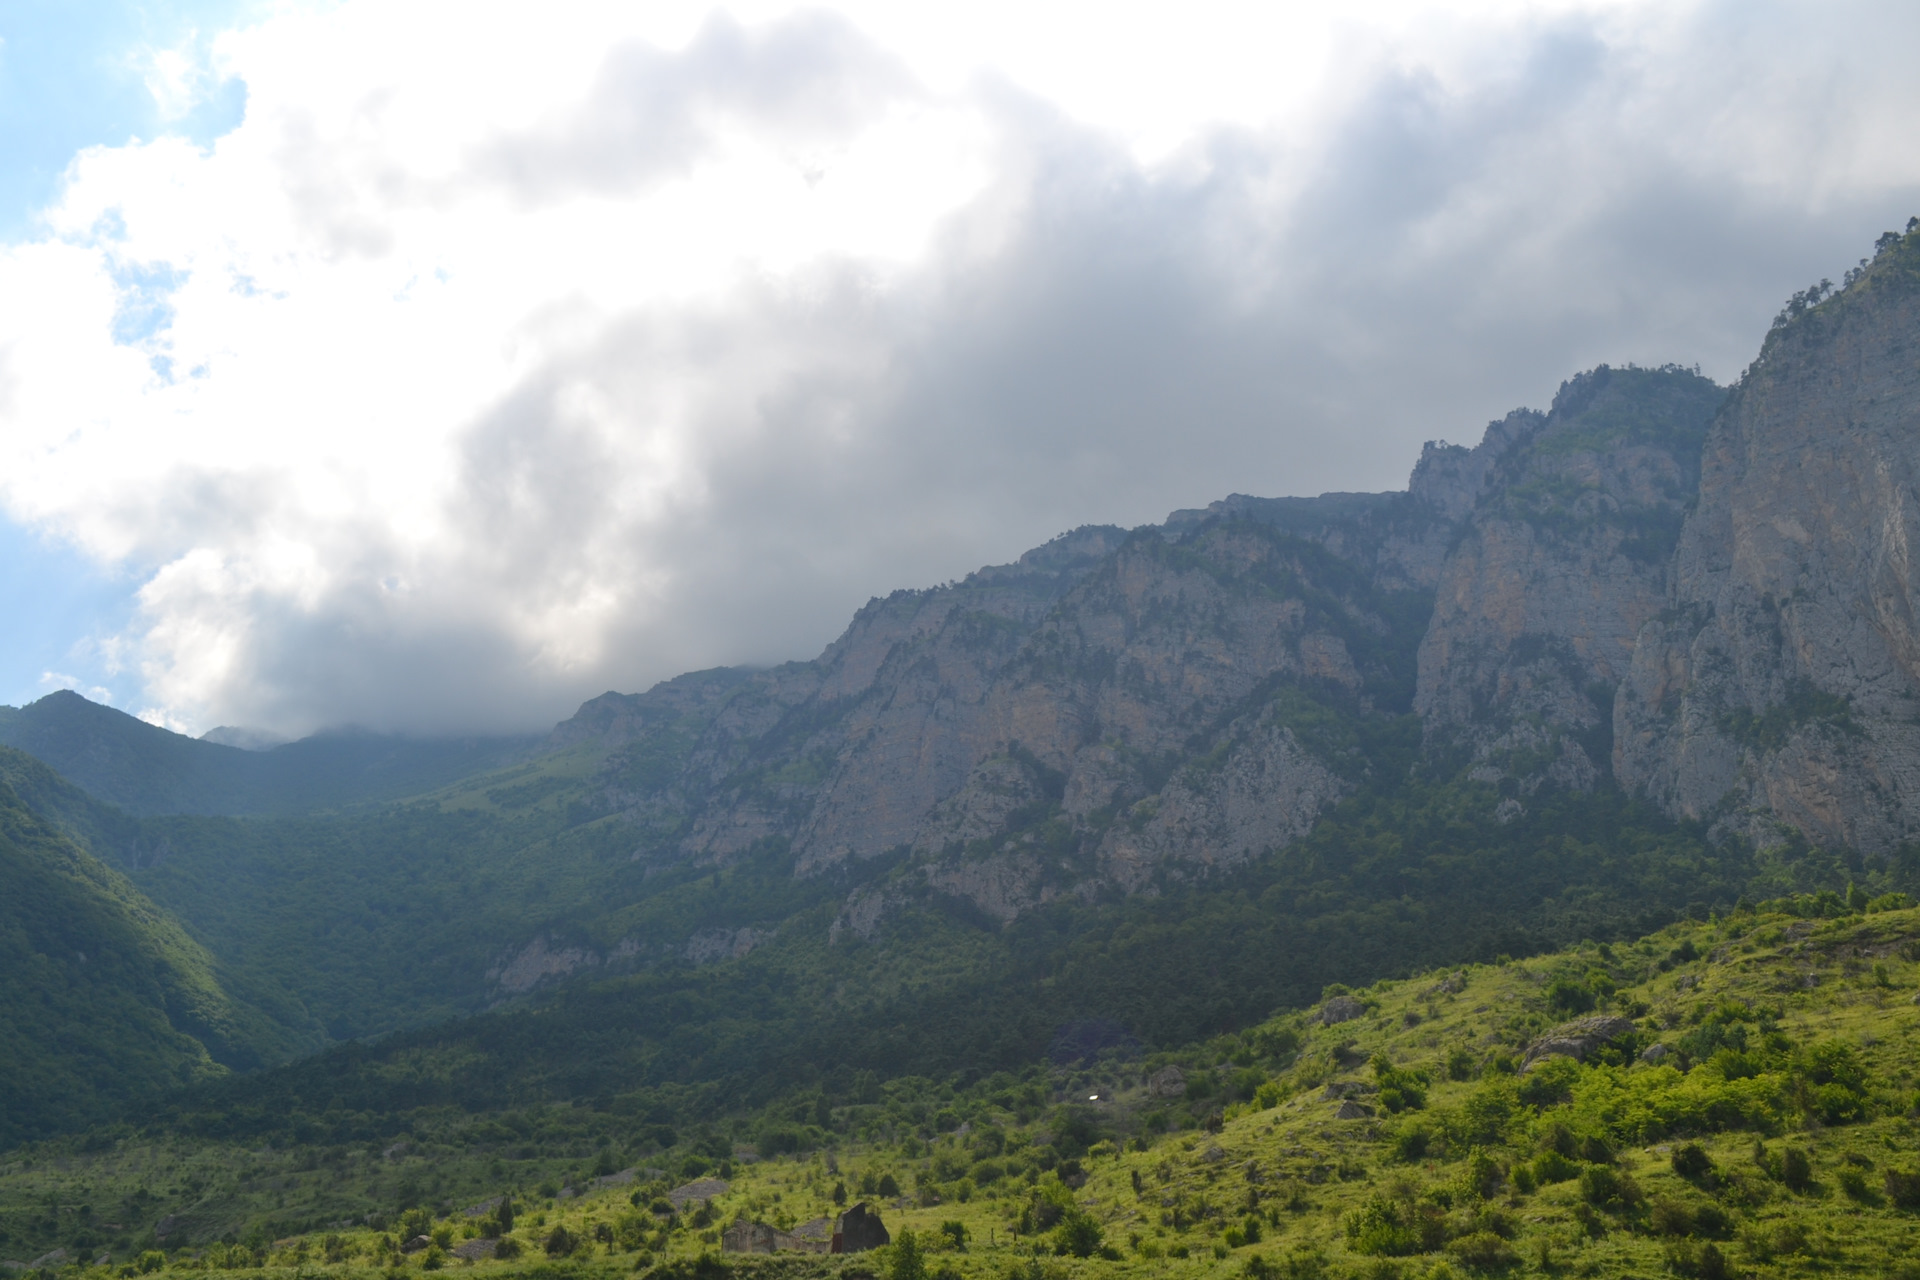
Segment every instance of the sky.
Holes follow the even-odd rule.
[[[812,657],[869,597],[958,578],[1084,523],[1144,524],[1226,495],[1401,488],[1425,440],[1477,441],[1486,423],[1599,362],[1680,363],[1736,379],[1789,293],[1843,271],[1920,208],[1920,9],[1901,3],[876,4],[218,0],[165,3],[0,0],[0,644],[0,703],[69,688],[190,734],[229,724],[294,736],[341,724],[421,735],[539,729],[605,689],[636,690],[687,669]]]

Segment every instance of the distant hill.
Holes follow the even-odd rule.
[[[72,799],[43,767],[16,752],[0,749],[0,974],[0,1145],[109,1120],[170,1090],[225,1073],[228,1068],[249,1069],[284,1059],[314,1042],[278,1025],[225,988],[213,957],[121,875],[87,854],[59,829],[33,813],[6,777],[23,778],[43,804]]]
[[[538,739],[508,736],[424,740],[350,731],[325,733],[258,751],[178,734],[63,690],[21,708],[0,707],[0,742],[38,758],[93,795],[135,814],[293,814],[389,800],[433,789],[470,774],[502,764],[527,750]]]

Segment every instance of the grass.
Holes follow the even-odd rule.
[[[897,1249],[850,1258],[716,1254],[721,1228],[740,1215],[785,1228],[836,1211],[833,1190],[876,1204],[893,1233],[914,1232],[928,1270],[968,1277],[1176,1277],[1528,1275],[1895,1275],[1920,1266],[1916,1214],[1894,1198],[1920,1161],[1914,1121],[1920,911],[1895,909],[1822,920],[1769,912],[1677,925],[1634,943],[1478,966],[1403,980],[1356,992],[1362,1016],[1326,1027],[1305,1010],[1184,1050],[1047,1071],[1048,1110],[1002,1106],[984,1081],[935,1118],[893,1119],[831,1149],[759,1158],[689,1134],[639,1156],[635,1180],[593,1188],[591,1115],[573,1107],[500,1116],[491,1140],[439,1145],[429,1136],[385,1148],[253,1150],[219,1143],[117,1141],[98,1151],[42,1146],[0,1165],[0,1217],[8,1255],[62,1241],[110,1255],[106,1266],[64,1265],[72,1279],[245,1268],[292,1278],[420,1271],[424,1254],[397,1254],[402,1205],[439,1205],[440,1217],[421,1216],[451,1247],[480,1228],[461,1208],[509,1188],[522,1208],[513,1230],[520,1258],[445,1264],[490,1275],[766,1272],[770,1274],[892,1273]],[[1635,1023],[1631,1038],[1589,1060],[1511,1074],[1525,1048],[1587,1000]],[[649,1206],[704,1165],[726,1173],[731,1189],[707,1208],[661,1218]],[[1330,1094],[1384,1083],[1425,1098],[1394,1115],[1378,1093],[1359,1095],[1373,1115],[1341,1120]],[[1154,1098],[1146,1078],[1169,1061],[1181,1064],[1199,1100]],[[558,1227],[582,1244],[564,1257],[548,1258],[544,1244]],[[1739,1090],[1754,1105],[1736,1116],[1713,1107]],[[1818,1081],[1838,1061],[1848,1102]],[[1641,1047],[1667,1045],[1667,1063],[1640,1062]],[[1489,1124],[1489,1100],[1505,1098],[1506,1115]],[[574,1146],[553,1140],[571,1122]],[[967,1132],[940,1131],[965,1114]]]

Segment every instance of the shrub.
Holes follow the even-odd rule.
[[[1579,1062],[1569,1057],[1554,1057],[1535,1065],[1519,1083],[1519,1099],[1528,1105],[1541,1108],[1570,1101],[1575,1084],[1584,1070]]]
[[[1592,1010],[1596,1002],[1596,995],[1586,984],[1563,977],[1557,977],[1549,984],[1545,993],[1549,1004],[1557,1010],[1568,1013],[1585,1013]]]
[[[137,1258],[134,1264],[137,1271],[141,1274],[146,1275],[162,1270],[166,1266],[167,1260],[165,1253],[157,1250],[148,1250],[141,1253]]]
[[[946,1238],[948,1247],[958,1252],[965,1252],[970,1238],[968,1229],[963,1222],[955,1220],[941,1223],[938,1232]]]
[[[1870,1187],[1861,1169],[1848,1167],[1840,1170],[1836,1179],[1842,1191],[1851,1199],[1865,1203],[1871,1203],[1878,1198]]]
[[[1520,1259],[1508,1242],[1492,1232],[1482,1231],[1460,1237],[1447,1245],[1447,1252],[1469,1267],[1484,1270],[1504,1269],[1516,1265]]]
[[[544,1243],[545,1251],[550,1257],[566,1257],[573,1253],[578,1246],[578,1239],[563,1225],[557,1225],[548,1235]]]
[[[1856,1122],[1866,1117],[1866,1101],[1860,1094],[1840,1083],[1829,1083],[1818,1086],[1813,1092],[1809,1109],[1825,1124],[1838,1125]]]
[[[1056,1232],[1056,1253],[1081,1258],[1091,1257],[1100,1250],[1104,1233],[1098,1222],[1083,1211],[1077,1210],[1066,1215]]]
[[[1403,1205],[1383,1196],[1375,1195],[1347,1217],[1345,1228],[1349,1246],[1355,1252],[1379,1256],[1405,1256],[1420,1252],[1422,1244],[1421,1235]]]
[[[892,1244],[890,1249],[891,1257],[888,1272],[889,1280],[926,1280],[926,1271],[915,1234],[910,1230],[902,1230]]]
[[[1568,1181],[1580,1176],[1581,1166],[1558,1151],[1549,1149],[1536,1157],[1532,1165],[1534,1175],[1541,1184],[1553,1184]]]
[[[1884,1171],[1883,1178],[1887,1197],[1896,1207],[1911,1211],[1920,1211],[1920,1172],[1902,1171],[1889,1168]]]
[[[1676,1149],[1671,1158],[1671,1165],[1675,1173],[1688,1180],[1698,1182],[1712,1174],[1714,1170],[1713,1162],[1704,1149],[1697,1143],[1688,1143]]]
[[[1693,1213],[1680,1202],[1661,1197],[1652,1203],[1651,1224],[1657,1233],[1673,1236],[1682,1237],[1692,1234],[1694,1227]]]
[[[1810,1161],[1805,1153],[1795,1148],[1788,1148],[1782,1154],[1780,1179],[1787,1187],[1797,1192],[1804,1192],[1812,1186],[1812,1173]]]
[[[1689,1241],[1680,1241],[1668,1246],[1667,1257],[1669,1268],[1680,1276],[1697,1278],[1697,1280],[1728,1280],[1734,1274],[1723,1253],[1712,1243],[1696,1243]]]
[[[1591,1165],[1582,1170],[1580,1177],[1582,1195],[1587,1202],[1603,1208],[1625,1208],[1637,1203],[1640,1197],[1638,1189],[1628,1175],[1606,1166]]]

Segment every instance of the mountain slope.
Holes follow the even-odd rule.
[[[522,754],[532,740],[508,737],[455,740],[421,740],[361,733],[328,733],[257,752],[183,736],[61,690],[24,707],[0,707],[0,744],[31,754],[96,797],[136,815],[175,813],[221,814],[294,813],[388,800],[433,789]]]
[[[0,989],[0,1038],[8,1047],[0,1059],[0,1145],[106,1121],[186,1084],[290,1056],[293,1038],[227,993],[211,956],[116,872],[103,865],[35,815],[8,784],[0,780]],[[26,773],[42,771],[35,762],[2,761]]]
[[[372,1275],[408,1264],[399,1246],[418,1233],[486,1275],[525,1274],[528,1255],[567,1275],[809,1279],[897,1273],[911,1232],[928,1272],[971,1280],[1008,1275],[1401,1277],[1479,1274],[1755,1276],[1912,1274],[1920,1167],[1912,1146],[1914,990],[1920,983],[1920,912],[1890,897],[1852,907],[1832,894],[1773,901],[1621,943],[1431,971],[1355,989],[1337,986],[1240,1030],[1155,1050],[1087,1037],[1001,1074],[787,1081],[765,1106],[734,1106],[706,1125],[614,1107],[425,1112],[400,1140],[321,1132],[279,1143],[147,1135],[0,1167],[0,1241],[29,1258],[46,1249],[109,1250],[119,1262],[156,1245],[184,1251],[143,1264],[196,1275],[209,1265]],[[894,1249],[860,1258],[715,1255],[723,1228],[740,1218],[788,1229],[862,1199],[883,1216]]]

